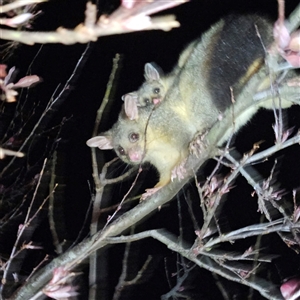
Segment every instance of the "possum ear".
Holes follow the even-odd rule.
[[[104,150],[113,149],[112,143],[112,139],[111,135],[103,135],[101,136],[97,136],[90,139],[86,141],[87,146],[92,147],[97,147],[100,149]]]
[[[160,80],[160,77],[162,73],[161,69],[154,63],[146,63],[144,69],[144,76],[147,81]]]
[[[137,102],[138,97],[136,93],[129,93],[122,96],[122,100],[124,101],[124,108],[126,116],[131,120],[139,119],[138,118],[138,100]]]
[[[137,103],[138,103],[138,96],[137,92],[129,92],[131,93],[124,94],[121,98],[124,102],[125,100],[125,98],[129,95],[133,98],[134,98]]]

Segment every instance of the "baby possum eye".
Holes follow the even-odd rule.
[[[149,98],[144,98],[144,103],[148,105],[152,103],[151,102]]]
[[[159,94],[160,92],[160,88],[154,88],[153,91],[155,94]]]
[[[139,140],[139,134],[137,133],[130,133],[129,137],[129,141],[132,143],[133,143]]]
[[[120,155],[123,156],[126,154],[124,148],[120,146],[119,145],[118,149],[117,149]]]

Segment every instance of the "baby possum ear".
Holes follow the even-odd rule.
[[[113,149],[112,143],[112,139],[111,135],[104,135],[102,136],[97,136],[90,139],[86,141],[87,146],[92,147],[98,147],[99,149],[106,150]]]
[[[126,116],[131,120],[139,119],[138,118],[138,107],[139,105],[138,100],[138,96],[136,93],[132,92],[133,93],[129,93],[122,96],[122,100],[124,101],[124,108]]]
[[[160,80],[160,78],[163,74],[163,73],[160,67],[154,63],[146,63],[144,69],[144,76],[147,81],[152,81],[156,80],[156,81]]]

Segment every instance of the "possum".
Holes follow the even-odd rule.
[[[175,78],[188,59],[194,48],[196,41],[192,41],[183,51],[180,56],[177,64],[169,74],[165,75],[160,67],[153,63],[146,63],[144,67],[144,75],[145,81],[140,87],[137,91],[128,93],[122,96],[122,100],[124,101],[124,108],[128,117],[131,119],[134,119],[138,117],[138,107],[151,106],[159,104],[164,98],[168,90],[172,84]]]
[[[110,130],[88,140],[87,145],[91,147],[97,147],[103,150],[114,149],[117,154],[124,162],[134,165],[148,162],[155,166],[159,174],[159,180],[155,187],[149,190],[144,194],[144,198],[152,194],[170,182],[172,178],[181,177],[178,171],[189,155],[189,146],[196,136],[207,131],[215,124],[220,121],[220,113],[225,113],[233,107],[232,94],[240,101],[240,95],[248,97],[254,90],[248,90],[248,84],[252,76],[258,72],[264,66],[265,48],[272,40],[272,25],[264,19],[255,15],[246,16],[230,16],[220,21],[205,33],[194,44],[185,62],[178,70],[167,90],[164,100],[154,107],[150,105],[138,107],[138,117],[131,119],[125,109],[123,108],[117,121]],[[257,112],[260,107],[273,108],[274,98],[261,104],[253,105],[239,115],[239,119],[233,120],[235,132],[242,126]],[[231,132],[229,129],[218,141],[217,146],[221,146],[230,136]],[[281,99],[281,107],[287,107],[293,103]],[[238,110],[240,103],[238,102],[233,105]],[[256,35],[258,30],[260,36]]]

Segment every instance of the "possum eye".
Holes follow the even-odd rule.
[[[149,98],[144,98],[144,103],[147,105],[151,104],[151,102]]]
[[[129,137],[129,141],[132,143],[133,143],[139,140],[139,134],[137,133],[130,133]]]
[[[160,93],[160,89],[158,88],[154,88],[153,90],[154,94],[159,94]]]
[[[117,149],[120,155],[123,156],[126,154],[124,148],[120,146],[119,145],[118,149]]]

